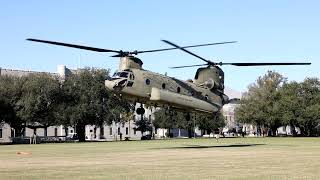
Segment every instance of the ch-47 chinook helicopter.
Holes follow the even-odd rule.
[[[28,40],[38,42],[75,48],[99,52],[112,52],[117,54],[111,57],[120,57],[120,62],[118,71],[110,78],[105,81],[105,86],[123,98],[131,102],[145,104],[157,107],[159,106],[179,109],[186,112],[201,112],[213,114],[220,110],[223,105],[229,102],[228,96],[224,94],[224,73],[219,66],[225,65],[244,66],[288,65],[309,65],[312,63],[225,63],[221,62],[217,63],[203,58],[185,49],[188,48],[233,43],[237,41],[213,43],[188,46],[181,47],[171,42],[162,39],[162,41],[174,47],[170,48],[140,51],[128,51],[104,49],[65,43],[50,41],[35,39],[26,39]],[[195,75],[194,80],[184,81],[171,77],[142,69],[143,62],[135,56],[139,54],[145,53],[172,50],[175,49],[179,49],[200,59],[207,63],[203,64],[173,67],[171,68],[180,68],[200,66],[206,66],[198,68]],[[138,114],[144,114],[145,110],[141,104],[141,107],[136,109]]]

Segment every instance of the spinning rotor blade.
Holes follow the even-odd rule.
[[[168,67],[173,69],[180,68],[193,67],[202,66],[209,65],[207,64],[199,64],[197,65],[192,65],[182,66],[170,67]]]
[[[227,65],[242,66],[266,66],[281,65],[309,65],[312,63],[225,63],[219,62],[221,63],[217,63],[217,65]]]
[[[164,42],[177,48],[183,51],[196,57],[206,62],[210,65],[214,65],[215,63],[205,59],[187,50],[182,47],[179,46],[171,42],[166,40],[161,40]]]
[[[141,51],[128,51],[114,50],[99,48],[92,47],[66,43],[51,41],[36,39],[34,39],[30,38],[26,40],[37,42],[51,44],[56,45],[69,47],[74,48],[81,49],[98,52],[110,52],[119,53],[111,57],[121,57],[125,56],[136,55],[140,53],[156,52],[160,51],[164,51],[178,49],[180,49],[176,47],[174,48],[168,48],[151,50]],[[181,47],[184,48],[188,48],[204,46],[215,45],[225,44],[232,43],[236,43],[236,41],[228,41],[226,42],[211,43],[205,44],[201,44],[197,45],[187,46]]]
[[[49,41],[36,39],[28,38],[30,39],[25,39],[27,40],[37,42],[51,44],[56,45],[69,47],[74,48],[87,50],[99,52],[110,52],[121,53],[121,51],[113,50],[98,48],[91,47],[78,45],[65,43],[57,42],[53,41]]]
[[[197,47],[206,46],[215,45],[226,44],[231,43],[235,43],[238,41],[229,41],[225,42],[211,43],[206,44],[202,44],[189,46],[184,46],[180,48],[190,48]],[[168,50],[181,49],[177,47],[173,48],[169,48],[159,49],[151,50],[141,51],[137,51],[137,53],[144,53],[151,52],[166,51]],[[161,40],[164,41],[166,40]]]
[[[183,48],[185,47],[181,47],[171,42],[166,40],[162,40],[162,41],[179,49],[185,52],[202,60],[206,62],[207,62],[207,64],[197,65],[190,65],[184,66],[170,67],[173,68],[179,68],[190,67],[201,66],[208,65],[215,66],[219,65],[220,66],[225,65],[242,66],[265,66],[282,65],[309,65],[312,63],[228,63],[218,62],[220,63],[213,62],[209,60],[207,60],[185,49]]]

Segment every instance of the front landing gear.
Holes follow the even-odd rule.
[[[136,109],[136,113],[139,115],[143,115],[145,113],[145,109],[143,107],[142,103],[141,103],[139,108]]]

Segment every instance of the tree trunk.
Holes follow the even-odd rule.
[[[47,137],[47,131],[48,127],[46,127],[48,126],[44,127],[44,136]]]
[[[188,130],[188,138],[192,138],[192,129],[190,127]]]
[[[85,142],[85,125],[77,125],[76,127],[77,133],[79,140],[79,142]]]

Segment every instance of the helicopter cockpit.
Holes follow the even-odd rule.
[[[130,71],[116,71],[111,78],[111,80],[106,80],[105,85],[111,90],[117,90],[119,91],[126,86],[131,87],[132,87],[134,79],[134,74]]]

